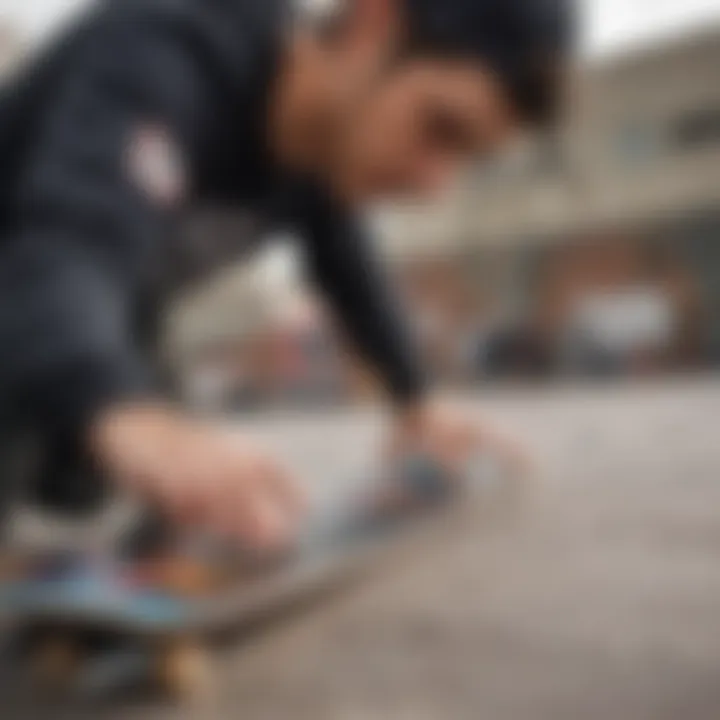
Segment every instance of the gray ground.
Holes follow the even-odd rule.
[[[673,384],[497,393],[465,402],[528,438],[542,469],[512,506],[457,523],[416,556],[381,570],[359,586],[257,635],[219,658],[214,706],[187,709],[121,705],[88,713],[88,717],[157,720],[175,718],[266,720],[641,720],[715,720],[720,717],[720,447],[717,436],[720,382],[706,380]],[[321,416],[273,419],[253,428],[296,467],[321,501],[340,477],[352,476],[366,461],[381,424],[373,416]],[[0,716],[13,720],[85,716],[76,708],[63,711],[4,702],[0,696]]]

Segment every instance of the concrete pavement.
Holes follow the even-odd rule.
[[[251,638],[219,658],[214,705],[183,710],[146,704],[89,710],[40,707],[0,698],[0,716],[9,720],[82,717],[145,720],[176,718],[266,720],[704,720],[720,719],[720,381],[707,379],[669,383],[493,393],[464,399],[471,411],[488,415],[528,438],[542,467],[517,504],[494,517],[466,518],[417,556],[382,570],[361,585]],[[363,466],[382,428],[378,417],[367,414],[269,418],[250,427],[297,469],[319,503],[329,496],[339,477],[351,477]]]

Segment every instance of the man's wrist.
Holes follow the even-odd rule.
[[[426,384],[415,373],[406,373],[401,378],[396,378],[392,381],[388,383],[389,391],[392,401],[393,406],[399,415],[411,412],[425,404],[426,399],[428,392]]]
[[[394,402],[393,407],[393,415],[397,423],[401,424],[411,430],[420,428],[424,421],[428,406],[431,402],[429,393],[422,393]]]

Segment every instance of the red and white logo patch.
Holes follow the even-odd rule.
[[[185,199],[188,189],[187,167],[182,151],[172,134],[166,127],[158,124],[148,124],[137,127],[131,139],[127,154],[127,170],[130,180],[138,188],[152,201],[165,207],[176,207]]]

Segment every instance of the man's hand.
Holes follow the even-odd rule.
[[[524,472],[529,464],[527,455],[519,444],[493,427],[472,419],[458,409],[449,404],[435,400],[427,400],[410,407],[399,413],[391,437],[389,453],[391,459],[410,453],[423,453],[435,458],[453,473],[462,474],[475,453],[488,453],[513,472]]]
[[[238,540],[258,550],[278,550],[291,541],[302,505],[302,497],[286,473],[274,460],[255,446],[241,440],[215,425],[198,421],[166,408],[153,406],[126,406],[107,412],[94,426],[91,439],[96,456],[121,486],[151,503],[177,524],[198,526]]]

